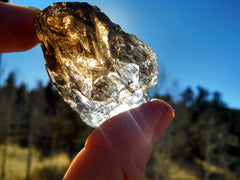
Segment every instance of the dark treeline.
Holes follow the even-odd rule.
[[[191,171],[201,179],[214,179],[218,180],[225,179],[240,179],[240,110],[229,109],[226,104],[222,101],[220,93],[216,92],[210,93],[205,89],[199,86],[195,95],[191,88],[186,88],[181,95],[181,100],[175,103],[169,95],[155,97],[162,99],[171,104],[175,111],[175,118],[165,133],[161,137],[156,146],[157,151],[154,155],[154,152],[148,166],[155,166],[160,163],[160,167],[157,172],[151,172],[153,168],[149,168],[150,174],[154,174],[153,179],[169,179],[169,171],[170,167],[163,160],[159,159],[159,153],[163,153],[169,159],[175,162],[179,165]],[[218,167],[219,169],[215,168],[215,171],[213,167]]]
[[[69,105],[64,102],[58,93],[50,83],[44,88],[40,82],[37,88],[28,92],[24,83],[17,87],[15,84],[15,77],[14,73],[11,73],[6,81],[5,85],[0,88],[0,130],[0,144],[4,144],[7,139],[12,143],[17,143],[24,147],[28,147],[30,144],[36,146],[41,151],[43,155],[51,155],[54,151],[62,150],[66,152],[71,156],[75,155],[83,146],[86,139],[92,129],[85,125],[79,117],[77,113],[73,112]]]
[[[146,177],[153,179],[167,179],[167,164],[162,165],[160,169],[156,169],[161,161],[159,154],[164,154],[164,156],[181,165],[185,165],[190,164],[189,169],[194,168],[197,170],[199,178],[212,179],[226,179],[226,173],[222,173],[211,172],[207,166],[214,165],[225,170],[236,177],[240,177],[240,111],[230,109],[222,102],[220,94],[216,92],[210,93],[204,88],[198,87],[198,91],[194,94],[191,88],[187,88],[182,92],[181,99],[176,104],[169,95],[162,96],[156,95],[156,97],[164,100],[171,104],[175,110],[175,117],[173,122],[168,129],[162,136],[155,147],[146,172]],[[30,91],[27,90],[25,85],[16,86],[14,73],[11,73],[4,84],[0,88],[0,144],[16,143],[24,147],[34,146],[38,148],[44,157],[59,151],[65,151],[71,158],[82,148],[87,137],[92,130],[82,122],[78,115],[65,103],[50,83],[46,87],[39,83],[38,87]]]

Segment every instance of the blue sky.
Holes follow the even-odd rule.
[[[222,94],[223,101],[227,103],[229,107],[240,109],[240,8],[240,0],[153,0],[91,0],[87,2],[93,5],[98,5],[114,22],[118,24],[127,32],[137,35],[137,37],[150,46],[156,51],[158,57],[160,74],[164,74],[164,78],[158,86],[162,92],[168,92],[176,96],[188,86],[194,89],[199,85],[205,88],[211,92],[217,91]],[[18,53],[11,53],[3,54],[1,68],[1,83],[5,80],[8,73],[12,71],[16,71],[18,83],[23,82],[27,84],[29,88],[36,87],[38,81],[43,81],[44,85],[49,79],[45,69],[43,57],[40,46],[38,46],[29,51]],[[37,0],[33,1],[25,0],[13,0],[12,3],[27,6],[33,6],[42,9],[55,2],[50,0]]]

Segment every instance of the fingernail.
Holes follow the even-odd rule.
[[[41,10],[35,7],[29,6],[27,6],[25,7],[33,10],[39,11]]]

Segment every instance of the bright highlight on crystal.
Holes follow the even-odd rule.
[[[53,84],[64,99],[74,110],[78,112],[82,120],[90,126],[97,127],[106,120],[122,112],[138,106],[148,101],[148,91],[156,84],[158,75],[156,54],[151,48],[138,39],[134,35],[126,33],[116,24],[111,21],[98,7],[90,5],[86,3],[72,2],[65,2],[63,3],[55,3],[43,10],[35,20],[36,30],[44,55],[46,63],[46,68]]]

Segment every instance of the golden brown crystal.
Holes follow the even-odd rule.
[[[44,55],[46,63],[46,68],[52,82],[64,99],[73,109],[77,111],[84,122],[93,127],[98,126],[107,119],[119,113],[142,104],[148,100],[148,91],[156,84],[158,75],[156,55],[154,51],[148,46],[131,34],[126,33],[116,24],[111,21],[98,7],[90,5],[86,3],[72,2],[64,2],[60,3],[55,3],[41,11],[35,22],[37,35],[39,39]]]

